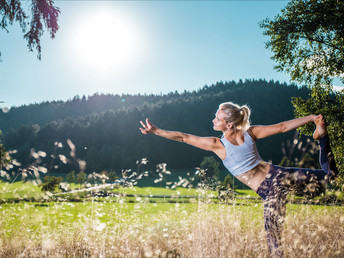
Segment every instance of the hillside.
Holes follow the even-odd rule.
[[[146,166],[153,168],[160,163],[167,163],[169,168],[193,168],[199,165],[203,158],[212,154],[184,144],[173,142],[150,135],[146,136],[139,132],[139,121],[149,117],[152,122],[165,129],[178,130],[203,136],[220,136],[217,132],[213,131],[211,122],[219,104],[226,101],[232,101],[241,105],[248,104],[252,109],[252,124],[270,124],[293,118],[293,110],[290,102],[292,97],[299,97],[308,98],[308,89],[271,81],[259,80],[234,82],[220,82],[210,86],[205,86],[197,91],[180,93],[176,92],[164,95],[101,95],[97,94],[89,97],[77,97],[65,102],[60,101],[43,103],[13,108],[7,113],[0,113],[0,128],[3,132],[2,141],[8,150],[14,149],[18,152],[13,156],[25,167],[37,161],[31,152],[43,151],[48,155],[39,158],[41,163],[52,172],[67,172],[78,169],[80,159],[86,161],[86,172],[90,173],[94,171],[113,170],[119,171],[123,169],[135,168],[137,159],[147,158],[149,162]],[[276,136],[258,142],[258,148],[263,159],[279,163],[283,156],[281,144],[293,139],[294,133]],[[65,165],[59,155],[64,155],[68,161]],[[56,147],[55,142],[62,142],[63,148]],[[76,148],[71,157],[71,149]],[[67,145],[67,138],[71,141]]]

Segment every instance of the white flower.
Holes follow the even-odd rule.
[[[40,172],[45,173],[47,173],[48,169],[47,171],[47,168],[40,166],[37,168]]]
[[[46,153],[42,151],[38,151],[38,155],[42,157],[46,157]]]
[[[64,155],[60,154],[59,157],[61,161],[65,164],[67,164],[67,159]]]

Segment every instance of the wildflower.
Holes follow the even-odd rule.
[[[1,177],[7,177],[8,175],[8,173],[6,171],[0,170]]]
[[[6,170],[10,170],[13,169],[13,165],[11,164],[7,164],[5,167]]]
[[[72,151],[76,151],[74,150],[76,149],[74,144],[73,143],[70,139],[67,139],[67,143]]]
[[[21,163],[17,162],[18,161],[14,159],[13,161],[12,159],[12,164],[15,166],[21,166]]]
[[[39,157],[38,153],[36,153],[34,149],[31,149],[31,154],[30,152],[31,156],[35,159],[38,159]]]
[[[40,166],[37,168],[40,172],[45,173],[47,173],[48,169],[47,171],[47,168]]]
[[[44,158],[45,156],[46,158],[46,153],[42,151],[40,151],[39,150],[38,155]]]
[[[36,178],[39,178],[39,173],[38,169],[34,166],[31,166],[29,169],[33,172]]]
[[[61,161],[65,164],[67,164],[67,159],[64,155],[60,154],[59,153],[59,157]]]

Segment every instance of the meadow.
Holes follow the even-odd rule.
[[[52,196],[42,195],[38,186],[26,183],[19,182],[11,184],[0,183],[0,194],[3,201],[8,198],[0,207],[0,257],[268,257],[263,221],[263,205],[253,192],[246,190],[240,191],[236,198],[232,198],[227,202],[218,202],[213,190],[178,188],[174,190],[154,187],[137,187],[113,189],[117,194],[111,197],[80,196],[69,201],[67,197],[58,195],[51,200]],[[284,250],[286,257],[344,257],[344,206],[306,205],[288,204],[286,221],[283,236]],[[33,197],[41,201],[23,201],[29,197]],[[21,201],[12,202],[14,197]]]

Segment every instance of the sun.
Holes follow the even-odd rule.
[[[122,14],[112,12],[108,10],[97,10],[82,18],[77,26],[74,36],[73,52],[75,53],[81,64],[99,72],[115,72],[121,70],[133,62],[133,61],[139,52],[140,44],[139,32],[130,18]]]

